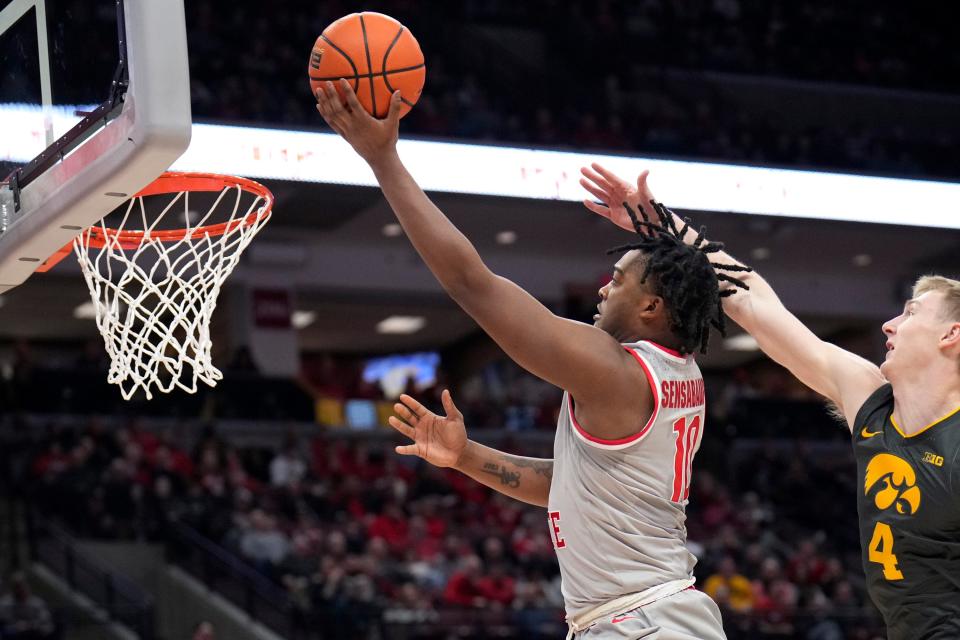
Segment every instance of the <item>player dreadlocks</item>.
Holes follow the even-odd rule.
[[[690,226],[690,220],[683,217],[684,225],[678,229],[671,211],[652,199],[650,203],[659,222],[652,222],[643,207],[639,206],[641,221],[627,202],[623,203],[640,238],[637,242],[613,248],[607,254],[639,250],[645,255],[645,265],[640,280],[642,284],[651,276],[654,293],[666,301],[670,328],[680,341],[679,352],[686,354],[698,349],[706,354],[711,325],[725,336],[725,317],[721,298],[733,295],[737,289],[750,289],[742,280],[723,272],[747,272],[753,270],[748,266],[714,263],[709,260],[708,254],[720,252],[725,247],[721,242],[705,242],[705,227],[701,226],[694,242],[689,246],[682,241]],[[721,291],[718,283],[724,282],[734,285]]]

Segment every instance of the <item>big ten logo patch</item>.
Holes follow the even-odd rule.
[[[945,459],[941,456],[930,452],[924,452],[923,462],[928,463],[934,465],[938,467],[942,467]]]

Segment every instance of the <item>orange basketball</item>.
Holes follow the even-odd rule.
[[[345,78],[351,83],[362,106],[375,117],[382,118],[387,114],[391,95],[396,90],[401,91],[402,103],[401,117],[407,113],[420,97],[425,80],[425,62],[419,44],[410,31],[392,17],[371,11],[351,14],[337,20],[327,27],[315,42],[310,58],[308,68],[311,90],[315,96],[321,83]]]

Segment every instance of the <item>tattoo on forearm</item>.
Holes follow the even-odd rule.
[[[523,458],[508,455],[504,455],[499,458],[505,464],[498,464],[490,462],[484,463],[482,472],[498,477],[502,485],[514,488],[519,488],[521,481],[521,472],[509,470],[508,465],[521,469],[529,468],[537,475],[545,477],[548,481],[552,481],[553,469],[553,461]]]
[[[493,463],[484,463],[482,472],[499,477],[501,484],[507,486],[514,488],[518,488],[520,484],[520,473],[509,471],[505,466],[501,466]]]
[[[511,462],[515,466],[522,468],[530,468],[538,475],[545,476],[548,480],[552,480],[553,470],[553,460],[545,460],[513,457],[511,458],[504,456],[504,460]]]

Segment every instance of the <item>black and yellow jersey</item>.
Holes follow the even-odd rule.
[[[870,596],[884,617],[890,640],[942,640],[960,638],[960,409],[911,436],[904,436],[893,416],[893,393],[890,384],[881,387],[870,396],[857,414],[852,435],[857,466],[859,523],[863,562]]]

